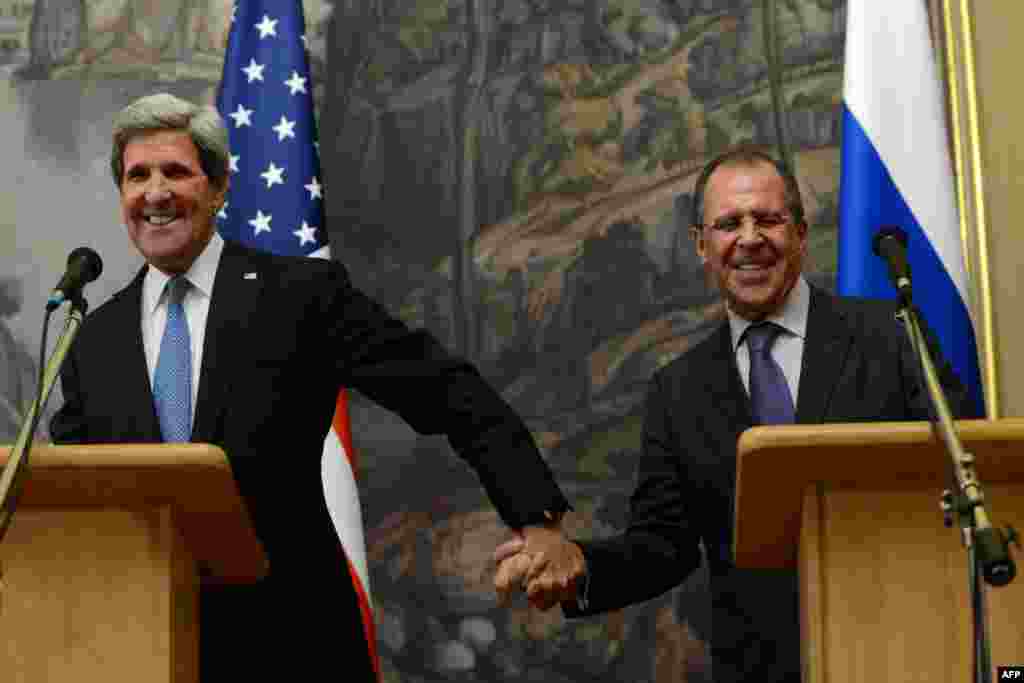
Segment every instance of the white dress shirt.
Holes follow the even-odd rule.
[[[192,285],[184,297],[183,306],[190,333],[192,368],[191,396],[192,415],[190,420],[194,423],[206,323],[217,269],[224,245],[223,239],[215,232],[207,245],[184,275]],[[164,289],[171,276],[150,265],[143,280],[141,328],[142,336],[152,389],[161,344],[167,319],[167,297]]]
[[[798,389],[810,301],[810,289],[802,275],[794,285],[779,311],[764,319],[780,325],[785,331],[779,335],[771,349],[771,355],[779,365],[786,379],[795,407],[798,399]],[[750,361],[749,350],[746,343],[741,343],[745,330],[754,322],[738,316],[727,308],[733,346],[740,375],[745,388],[749,392],[749,381]]]

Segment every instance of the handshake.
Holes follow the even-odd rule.
[[[516,537],[495,549],[494,558],[497,567],[494,582],[500,604],[504,605],[517,589],[525,592],[530,604],[537,609],[546,610],[565,601],[577,601],[587,573],[586,563],[581,547],[567,539],[557,524],[530,526],[516,532]]]

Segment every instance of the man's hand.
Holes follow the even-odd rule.
[[[494,556],[498,568],[494,584],[502,604],[516,587],[525,587],[530,604],[538,609],[546,610],[563,601],[576,599],[577,586],[586,572],[585,558],[579,546],[566,538],[557,524],[524,527],[513,539],[498,547]]]
[[[514,592],[518,589],[525,588],[525,578],[533,558],[522,552],[525,542],[521,532],[515,532],[515,537],[495,549],[494,560],[497,566],[494,582],[500,607],[506,605]]]

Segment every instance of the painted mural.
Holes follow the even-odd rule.
[[[834,272],[844,0],[327,0],[304,3],[319,115],[328,227],[333,253],[348,265],[356,282],[410,324],[427,328],[477,365],[527,421],[575,507],[569,530],[579,536],[608,535],[625,524],[647,381],[652,373],[705,337],[723,317],[722,305],[705,279],[686,231],[695,176],[704,161],[736,142],[762,143],[790,161],[800,181],[810,221],[811,279],[829,288]],[[524,601],[499,609],[492,588],[491,551],[507,534],[470,471],[442,440],[419,437],[400,421],[356,395],[352,409],[381,654],[388,683],[457,681],[632,682],[709,682],[709,607],[702,573],[659,599],[597,618],[574,621],[528,609]],[[91,298],[94,307],[127,281],[140,263],[117,222],[117,197],[106,168],[110,117],[132,99],[156,89],[211,103],[219,76],[232,3],[218,0],[0,0],[0,56],[3,136],[25,159],[10,181],[17,191],[0,215],[0,228],[16,235],[12,256],[0,264],[0,439],[24,405],[42,316],[23,302],[43,299],[72,247],[91,243],[109,263]]]
[[[797,169],[810,217],[813,279],[829,286],[835,260],[836,201],[844,3],[827,1],[555,2],[468,0],[458,3],[336,3],[327,34],[329,72],[325,74],[322,118],[332,233],[363,285],[410,321],[424,326],[479,364],[528,422],[577,508],[575,533],[602,536],[624,526],[647,381],[652,372],[703,338],[721,319],[723,308],[705,281],[686,231],[695,174],[706,160],[729,145],[746,140],[776,148]],[[392,438],[362,447],[370,461],[366,502],[375,594],[380,595],[380,640],[394,680],[707,681],[711,674],[705,642],[709,628],[707,596],[701,574],[661,599],[599,618],[572,622],[519,605],[508,611],[496,608],[489,587],[491,538],[502,529],[466,470],[441,443],[411,437],[400,445]],[[373,478],[402,493],[401,504],[373,493]]]

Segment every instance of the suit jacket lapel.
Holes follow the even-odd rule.
[[[260,297],[263,284],[262,273],[253,269],[244,248],[227,240],[217,270],[206,324],[203,353],[192,438],[193,442],[216,442],[223,413],[227,407],[232,369],[236,366],[243,340],[242,336],[248,320]]]
[[[137,433],[140,441],[146,442],[162,440],[158,419],[156,414],[148,368],[142,336],[142,285],[147,268],[143,267],[132,281],[109,305],[118,307],[119,313],[110,317],[116,327],[105,342],[108,346],[109,358],[117,359],[117,364],[129,368],[128,372],[110,374],[110,378],[113,383],[113,392],[122,397],[125,413],[124,417]]]
[[[709,341],[712,357],[707,364],[706,386],[709,393],[709,405],[714,406],[714,410],[729,426],[738,426],[740,432],[752,423],[749,398],[743,386],[736,361],[729,324],[725,322],[715,331]]]
[[[796,409],[796,422],[803,424],[816,424],[824,421],[831,398],[848,357],[852,342],[852,338],[843,315],[831,301],[831,295],[812,286],[810,306],[800,374],[798,398]]]

